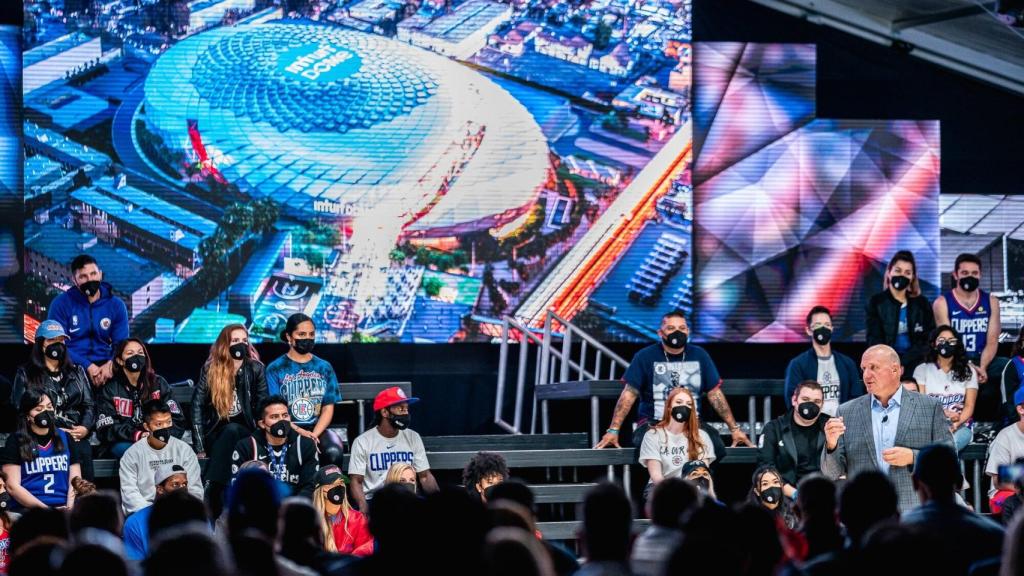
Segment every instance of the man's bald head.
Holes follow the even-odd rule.
[[[900,385],[901,369],[899,356],[894,349],[886,345],[876,345],[868,348],[862,356],[861,365],[864,383],[868,393],[875,396],[889,398]]]

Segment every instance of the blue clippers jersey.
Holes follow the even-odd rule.
[[[960,334],[968,358],[979,359],[987,342],[987,334],[992,311],[990,307],[990,298],[987,292],[979,289],[979,295],[974,307],[970,309],[966,308],[959,302],[951,291],[944,293],[951,326]]]
[[[21,486],[46,505],[53,507],[66,505],[68,492],[70,484],[70,461],[69,440],[64,430],[57,430],[63,443],[64,449],[59,452],[55,449],[55,443],[52,439],[47,445],[38,447],[38,455],[33,461],[21,462]]]

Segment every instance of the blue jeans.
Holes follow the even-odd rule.
[[[958,453],[962,451],[973,439],[973,431],[971,427],[964,426],[957,429],[953,434],[954,443]]]
[[[119,460],[127,450],[131,447],[132,443],[128,442],[117,442],[110,446],[109,451],[114,458]]]

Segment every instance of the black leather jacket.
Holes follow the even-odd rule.
[[[119,442],[134,442],[140,439],[145,431],[143,426],[142,405],[151,400],[164,400],[170,406],[173,422],[172,435],[180,439],[185,431],[185,416],[181,409],[173,398],[171,387],[163,377],[156,375],[154,387],[147,397],[142,397],[141,389],[130,385],[124,373],[119,369],[115,369],[114,377],[104,385],[98,394],[97,405],[97,436],[101,442],[108,445]]]
[[[94,403],[90,382],[84,368],[78,365],[73,365],[63,375],[60,383],[54,383],[47,378],[43,385],[54,406],[58,427],[67,428],[83,426],[92,432],[96,420]],[[22,396],[29,385],[26,366],[22,365],[17,370],[11,395],[11,405],[17,409]]]
[[[894,347],[897,336],[901,303],[892,296],[888,289],[871,296],[866,308],[867,345],[883,344]],[[930,345],[928,339],[931,331],[936,327],[931,304],[924,296],[920,295],[907,298],[907,334],[910,341],[910,348],[902,355],[904,364],[912,366],[924,360]]]
[[[255,416],[261,402],[269,396],[268,387],[266,382],[264,365],[257,360],[245,359],[235,378],[235,389],[241,409],[241,413],[247,426],[252,430],[257,429]],[[215,432],[227,422],[218,415],[212,404],[208,380],[209,363],[203,367],[198,384],[193,391],[191,410],[193,426],[193,447],[198,452],[205,452],[205,441],[209,435]]]

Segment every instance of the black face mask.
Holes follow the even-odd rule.
[[[153,437],[162,443],[166,444],[169,440],[171,436],[171,427],[156,430],[150,433]]]
[[[776,504],[781,502],[783,495],[782,488],[776,486],[765,489],[761,492],[760,497],[763,502],[767,504]]]
[[[694,480],[695,483],[701,491],[706,492],[710,489],[710,480],[706,477],[701,476]]]
[[[905,276],[899,275],[895,275],[890,278],[891,287],[897,291],[902,291],[908,288],[911,282],[911,279]]]
[[[9,506],[9,501],[11,500],[11,496],[7,491],[0,493],[0,511],[5,511]]]
[[[683,405],[679,406],[676,406],[671,409],[671,415],[674,420],[680,423],[687,423],[691,415],[691,407]]]
[[[939,356],[943,358],[952,358],[955,354],[957,349],[957,345],[947,344],[949,343],[944,343],[937,346],[936,350]]]
[[[315,339],[294,339],[293,342],[293,347],[297,353],[302,354],[307,354],[311,353],[314,347],[315,343]]]
[[[403,415],[390,415],[388,419],[392,426],[398,430],[402,430],[407,429],[411,421],[411,417],[407,414]]]
[[[665,335],[662,339],[663,344],[669,348],[676,349],[685,348],[688,338],[686,333],[676,330]]]
[[[813,338],[815,343],[823,346],[829,344],[832,336],[832,330],[824,326],[816,328],[813,332]]]
[[[44,348],[44,354],[47,358],[55,360],[60,363],[64,361],[67,351],[66,345],[62,342],[54,342]]]
[[[229,349],[230,354],[233,359],[238,360],[244,359],[248,354],[249,350],[249,346],[248,342],[240,342],[230,346]]]
[[[92,297],[99,292],[100,288],[100,281],[96,280],[92,280],[79,284],[79,289],[88,297]]]
[[[801,417],[807,420],[814,420],[820,413],[820,408],[815,402],[803,402],[798,405],[797,410]]]
[[[333,504],[337,505],[341,505],[345,498],[345,486],[336,486],[330,489],[329,489],[326,495],[328,500]]]
[[[978,289],[980,285],[980,281],[977,277],[970,276],[959,278],[958,284],[961,289],[967,292],[972,292]]]
[[[33,422],[37,427],[44,428],[51,428],[55,421],[55,414],[51,411],[45,411],[37,414],[33,417]]]
[[[286,438],[290,429],[290,421],[284,420],[280,420],[273,424],[269,429],[271,435],[277,438]]]
[[[146,356],[140,354],[138,355],[133,355],[124,361],[124,367],[126,371],[133,373],[138,373],[144,371],[147,361]]]

